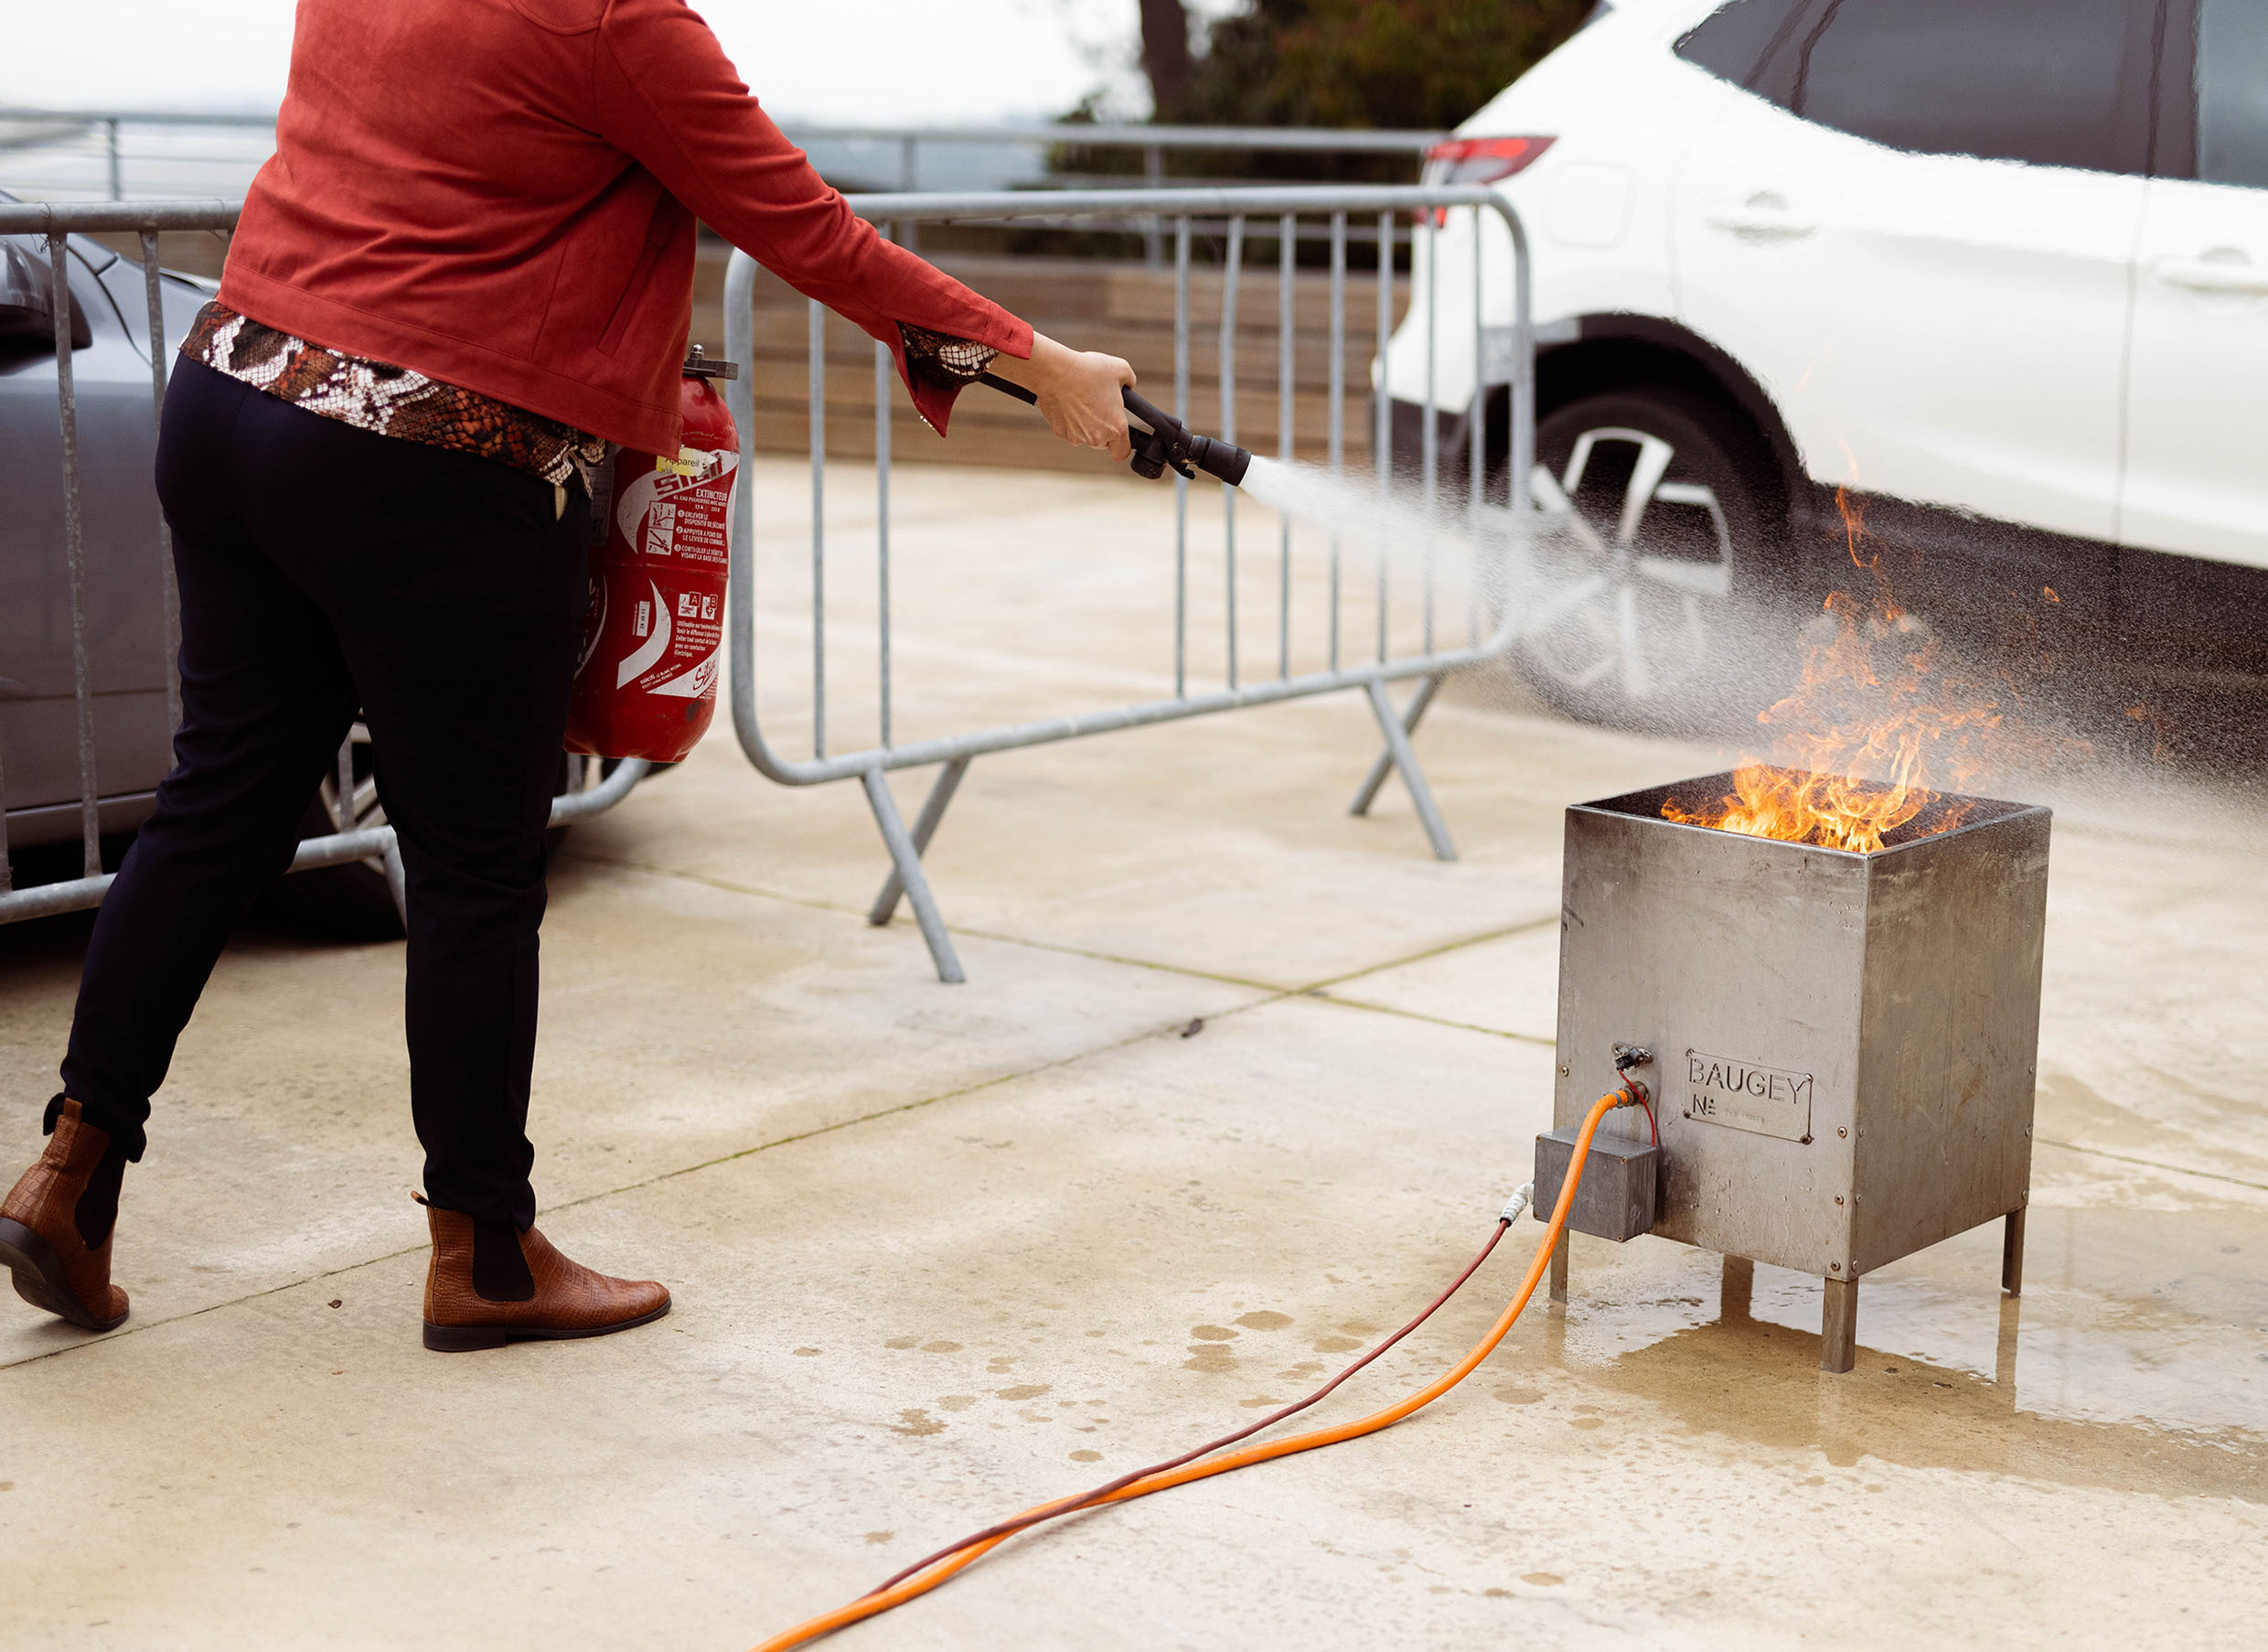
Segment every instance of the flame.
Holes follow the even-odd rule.
[[[1888,836],[1940,801],[1940,793],[1905,782],[1879,784],[1853,776],[1748,763],[1735,769],[1733,792],[1719,799],[1714,808],[1686,810],[1674,797],[1663,803],[1662,818],[1752,836],[1801,842],[1867,854],[1884,848]],[[1963,800],[1949,803],[1931,818],[1921,836],[1950,830],[1965,817],[1968,805]]]
[[[2124,715],[2149,729],[2152,738],[2152,759],[2160,764],[2167,763],[2172,757],[2171,735],[2173,727],[2166,716],[2147,704],[2136,704],[2125,708]]]
[[[1895,600],[1878,555],[1868,545],[1861,503],[1846,487],[1835,494],[1851,565],[1872,589],[1867,601],[1848,591],[1835,591],[1803,630],[1802,686],[1758,716],[1771,734],[1772,757],[1745,756],[1734,771],[1732,792],[1695,805],[1672,797],[1660,809],[1663,819],[1861,853],[1877,853],[1897,833],[1908,841],[1950,830],[1966,818],[1973,805],[1937,788],[1964,788],[1986,769],[1988,754],[2007,757],[2013,742],[2033,755],[2085,752],[2085,743],[2038,735],[2021,717],[2021,696],[2006,671],[1978,674],[1951,654],[1934,634]]]

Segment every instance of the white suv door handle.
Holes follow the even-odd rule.
[[[2152,265],[2153,272],[2161,281],[2198,292],[2260,295],[2268,295],[2268,268],[2253,264],[2237,249],[2216,249],[2198,259],[2160,259]]]
[[[1767,190],[1750,196],[1738,207],[1707,213],[1706,220],[1711,227],[1739,236],[1768,238],[1800,238],[1813,233],[1816,224],[1792,212],[1784,198]]]

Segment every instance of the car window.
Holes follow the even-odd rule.
[[[2196,78],[2198,91],[2198,177],[2206,181],[2268,188],[2268,6],[2256,0],[2201,0],[2198,27]]]
[[[1791,110],[1811,121],[1903,150],[2122,173],[2145,170],[2144,107],[2151,71],[2150,25],[2155,7],[2127,0],[1823,0],[1803,19],[1785,99]]]
[[[1785,47],[1811,0],[1734,0],[1711,15],[1675,43],[1675,55],[1721,78],[1754,91],[1760,71]]]

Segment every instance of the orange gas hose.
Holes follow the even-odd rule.
[[[1046,1517],[1139,1497],[1200,1479],[1379,1432],[1421,1409],[1458,1385],[1494,1350],[1524,1311],[1560,1239],[1596,1128],[1608,1111],[1634,1101],[1632,1090],[1619,1088],[1594,1101],[1580,1129],[1553,1214],[1520,1289],[1485,1336],[1455,1367],[1427,1387],[1384,1410],[1348,1423],[1305,1432],[1144,1478],[1101,1496],[1079,1496],[1037,1506],[1026,1514]],[[804,1622],[761,1643],[754,1652],[782,1652],[895,1607],[935,1588],[1017,1533],[1011,1531],[976,1540],[939,1560],[915,1576]]]
[[[1492,1254],[1515,1218],[1514,1206],[1508,1206],[1473,1260],[1419,1314],[1316,1389],[1257,1420],[1162,1461],[1142,1465],[1096,1486],[968,1534],[910,1563],[867,1593],[875,1596],[982,1539],[1012,1533],[1103,1501],[1108,1494],[1221,1452],[1314,1406],[1416,1331],[1453,1297]]]

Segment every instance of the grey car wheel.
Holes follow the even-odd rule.
[[[264,897],[267,909],[340,939],[375,941],[400,939],[404,933],[381,861],[348,863],[284,877]],[[338,770],[326,775],[303,819],[299,835],[303,840],[386,824],[386,813],[377,793],[368,727],[358,721],[352,727],[348,749],[348,773],[343,792]],[[597,761],[562,753],[558,788],[561,792],[583,788],[614,767],[614,759],[598,764],[599,777],[586,774],[584,765]],[[546,835],[554,851],[572,829],[555,825]]]
[[[1793,650],[1781,646],[1786,596],[1776,576],[1778,538],[1752,467],[1735,457],[1737,444],[1712,431],[1716,411],[1693,398],[1667,392],[1594,394],[1557,410],[1539,423],[1532,489],[1553,524],[1514,585],[1515,666],[1545,700],[1582,721],[1685,732],[1746,719],[1785,688]]]
[[[397,940],[404,933],[381,863],[352,863],[285,876],[262,899],[266,910],[337,939],[362,941]],[[386,816],[377,796],[367,729],[359,721],[353,726],[348,747],[349,777],[344,793],[336,769],[325,778],[316,797],[310,800],[299,830],[302,840],[385,824]]]

